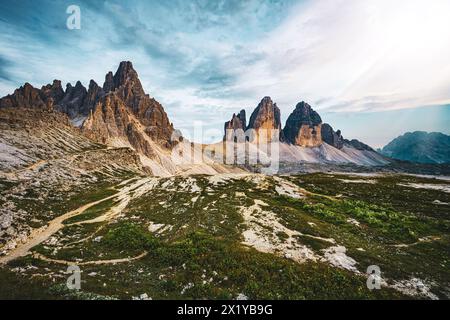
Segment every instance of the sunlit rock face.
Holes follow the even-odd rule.
[[[119,140],[130,145],[138,152],[152,158],[155,154],[155,145],[165,148],[170,148],[172,144],[171,140],[174,129],[168,118],[168,117],[161,104],[144,92],[137,73],[134,69],[132,63],[124,61],[120,63],[119,67],[114,76],[110,71],[105,77],[105,82],[102,88],[97,88],[97,90],[102,92],[103,96],[97,100],[95,106],[84,123],[82,127],[83,132],[91,138],[104,143],[114,140]]]
[[[22,107],[23,108],[41,108],[46,106],[45,102],[42,98],[40,89],[34,88],[30,83],[25,83],[24,85],[14,91],[14,93],[6,96],[0,99],[0,108]]]
[[[55,79],[52,84],[45,85],[41,89],[35,88],[29,83],[15,90],[13,94],[0,98],[0,108],[30,108],[38,110],[54,110],[66,114],[73,124],[81,128],[84,135],[98,142],[108,144],[118,144],[129,147],[151,158],[155,156],[155,148],[169,149],[173,146],[172,137],[174,129],[162,105],[145,93],[138,76],[130,61],[122,61],[114,75],[111,71],[106,75],[103,87],[99,86],[95,81],[91,80],[87,90],[79,80],[73,87],[69,82],[64,91],[61,85],[61,81]]]
[[[313,147],[320,146],[323,142],[321,133],[322,121],[318,113],[313,110],[310,105],[304,102],[300,102],[288,118],[282,133],[282,139],[286,142],[295,145],[305,147]]]
[[[251,129],[252,135],[249,140],[253,141],[257,138],[261,143],[261,141],[266,142],[278,141],[280,136],[281,128],[280,110],[270,97],[264,97],[259,104],[252,114],[247,129]]]

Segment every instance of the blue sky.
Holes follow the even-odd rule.
[[[196,0],[162,1],[70,0],[10,1],[0,0],[0,96],[6,95],[26,81],[38,87],[57,78],[65,83],[81,80],[86,86],[91,78],[102,84],[107,70],[115,71],[120,60],[132,61],[147,92],[163,104],[175,126],[187,134],[196,121],[202,121],[209,141],[221,136],[222,123],[244,107],[249,115],[263,96],[269,95],[279,104],[284,122],[298,101],[307,100],[334,128],[340,128],[346,137],[360,139],[376,147],[382,146],[397,135],[410,130],[442,131],[449,134],[450,97],[450,0],[364,0],[304,0]],[[81,8],[81,30],[66,29],[66,8],[73,3]]]

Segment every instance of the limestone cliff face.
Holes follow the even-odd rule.
[[[161,104],[144,92],[137,73],[134,69],[131,62],[122,62],[114,75],[110,72],[106,75],[103,89],[92,84],[92,100],[96,101],[95,93],[103,95],[95,105],[82,127],[83,132],[91,138],[101,142],[106,143],[117,140],[130,145],[139,152],[149,157],[155,157],[154,143],[164,148],[170,148],[172,144],[171,138],[174,130]]]
[[[42,87],[40,91],[40,94],[43,101],[48,105],[54,105],[60,102],[64,97],[65,93],[61,85],[61,81],[59,80],[54,80],[52,84],[48,84]]]
[[[319,124],[315,126],[303,125],[299,128],[299,132],[298,133],[294,138],[292,144],[304,147],[315,147],[320,146],[323,142],[321,136],[321,124]]]
[[[264,97],[259,104],[252,114],[247,129],[254,129],[258,137],[263,133],[267,136],[267,142],[278,140],[281,131],[281,127],[280,110],[270,97]]]
[[[225,138],[225,139],[229,139],[233,137],[236,130],[241,130],[245,132],[246,130],[246,115],[245,110],[241,110],[238,115],[234,114],[233,115],[230,121],[225,122],[224,126]],[[228,131],[231,130],[233,131]]]
[[[288,118],[282,134],[284,141],[291,144],[306,147],[314,147],[319,146],[323,143],[321,131],[322,121],[318,113],[313,110],[310,105],[304,102],[300,102]]]
[[[141,129],[142,126],[122,100],[114,94],[107,94],[97,103],[93,111],[86,120],[81,128],[84,134],[93,140],[97,141],[104,144],[112,143],[117,139],[126,144],[128,143],[137,151],[149,157],[153,157],[155,154],[150,141],[145,136],[145,130]]]
[[[324,123],[321,128],[321,133],[323,141],[332,146],[338,149],[342,149],[344,145],[344,139],[342,135],[340,130],[334,131],[330,124]]]
[[[157,101],[145,93],[140,81],[137,73],[134,69],[132,63],[128,61],[120,62],[119,68],[114,75],[110,72],[106,75],[103,90],[106,94],[113,94],[124,103],[145,128],[145,132],[150,138],[167,147],[171,145],[170,141],[174,129],[162,105]]]
[[[6,96],[0,99],[0,108],[15,108],[19,107],[24,108],[44,108],[48,106],[44,100],[39,89],[35,88],[29,83],[25,83],[24,85],[14,91],[14,93]]]
[[[95,81],[91,80],[87,89],[78,81],[73,87],[69,82],[64,91],[61,85],[61,81],[55,79],[52,84],[45,85],[40,90],[27,83],[12,94],[0,99],[0,108],[20,108],[51,109],[66,114],[73,123],[81,127],[82,132],[91,139],[103,143],[108,143],[112,141],[118,141],[122,144],[133,147],[137,151],[150,157],[155,156],[155,147],[171,148],[173,144],[171,140],[174,129],[162,105],[145,93],[137,73],[134,69],[131,62],[123,61],[119,66],[115,74],[110,72],[106,75],[103,87],[99,86]]]
[[[246,115],[245,110],[241,110],[238,115],[234,114],[233,115],[230,121],[225,122],[224,127],[225,131],[230,129],[234,130],[241,129],[245,131],[246,129]]]
[[[114,95],[112,94],[104,97],[99,101],[97,103],[94,109],[83,124],[82,129],[85,134],[90,138],[99,142],[106,144],[110,139],[118,137],[126,137],[126,129],[131,120],[127,108],[123,102]]]

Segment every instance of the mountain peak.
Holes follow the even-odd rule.
[[[397,159],[422,163],[450,163],[450,136],[442,133],[434,132],[429,133],[422,131],[416,131],[414,132],[408,132],[396,138],[386,145],[381,151],[384,155]]]
[[[94,113],[87,121],[84,130],[93,136],[103,139],[120,137],[128,139],[133,147],[150,157],[153,153],[152,149],[145,140],[144,135],[146,135],[161,145],[170,147],[173,128],[161,104],[148,96],[145,92],[139,79],[138,74],[130,61],[121,61],[115,74],[108,72],[105,77],[105,82],[102,89],[94,84],[90,85],[90,89],[87,96],[86,110],[94,109]],[[137,127],[132,118],[135,118],[144,128],[145,133],[141,133],[142,129]],[[102,107],[97,111],[95,107],[96,103],[100,103]]]
[[[287,142],[296,145],[307,147],[314,147],[322,144],[321,129],[322,120],[318,113],[312,109],[310,105],[303,101],[298,103],[293,111],[288,118],[285,126],[282,135]]]
[[[114,90],[120,87],[128,84],[132,86],[135,92],[143,93],[144,92],[137,73],[133,67],[132,63],[129,61],[122,61],[119,66],[113,78],[114,84]]]
[[[309,104],[304,101],[302,101],[297,104],[293,113],[298,119],[302,124],[306,124],[314,126],[318,125],[322,123],[322,120],[319,114],[315,111],[312,108]]]
[[[145,93],[142,86],[137,73],[133,66],[132,62],[128,61],[122,61],[114,75],[110,70],[105,77],[105,81],[103,86],[103,90],[106,94],[113,91],[117,91],[118,94],[122,96],[123,99],[128,100],[129,95],[136,96],[144,95]]]
[[[255,130],[255,137],[250,139],[252,140],[257,137],[260,137],[261,133],[262,133],[264,137],[262,141],[273,142],[271,141],[276,141],[279,139],[281,128],[281,114],[280,110],[277,106],[272,100],[269,96],[265,96],[258,105],[251,115],[247,129],[251,129]]]
[[[244,131],[246,130],[246,115],[245,110],[240,110],[239,114],[233,113],[233,115],[230,121],[225,122],[224,126],[225,134],[226,136],[227,134],[227,130],[231,130],[235,131],[240,129]]]
[[[270,129],[280,129],[281,125],[280,115],[280,111],[276,104],[272,100],[269,96],[265,96],[258,105],[252,114],[249,121],[249,128],[256,129],[256,130],[261,128]]]
[[[132,70],[134,71],[133,65],[131,61],[121,61],[119,65],[118,70]]]
[[[103,89],[105,93],[109,93],[109,92],[114,90],[114,77],[112,72],[110,70],[105,76],[105,80],[103,85]]]

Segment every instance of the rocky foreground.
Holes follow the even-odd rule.
[[[56,208],[51,197],[34,198],[14,196],[20,183],[1,179],[2,200],[22,209],[30,230],[19,239],[7,241],[0,259],[1,298],[146,299],[231,299],[244,297],[254,299],[331,299],[351,298],[358,299],[399,298],[450,299],[450,256],[449,222],[448,217],[450,183],[445,180],[394,175],[313,174],[296,176],[268,176],[248,173],[207,176],[201,175],[156,178],[117,174],[123,177],[121,182],[104,177],[71,198],[61,195]],[[366,285],[366,268],[371,265],[378,265],[382,272],[382,289],[370,291]],[[68,265],[78,265],[82,271],[81,291],[70,291],[65,285],[68,275],[66,271]],[[46,190],[45,186],[32,185],[23,189],[24,194]],[[38,214],[41,219],[31,224],[30,218]],[[3,218],[2,228],[9,223]]]

